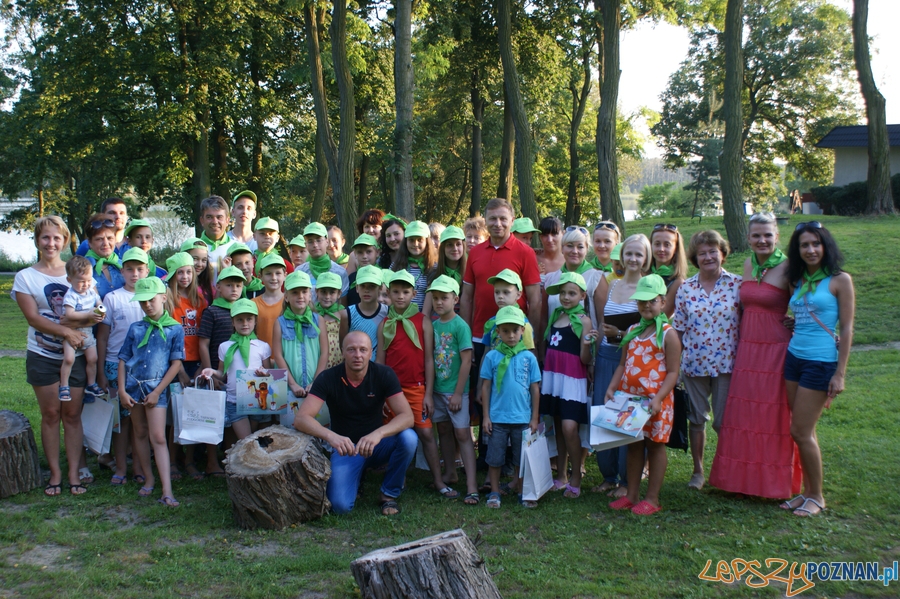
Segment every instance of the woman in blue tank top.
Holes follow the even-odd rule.
[[[855,303],[853,283],[850,276],[841,270],[843,257],[829,231],[816,221],[798,224],[788,247],[789,279],[795,288],[789,304],[795,318],[794,331],[786,356],[784,371],[789,406],[792,414],[791,434],[799,449],[803,473],[803,493],[780,506],[799,516],[814,516],[824,510],[822,458],[815,431],[817,422],[823,411],[844,388],[844,381],[852,340]]]

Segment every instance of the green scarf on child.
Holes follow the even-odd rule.
[[[384,348],[386,351],[389,346],[395,337],[397,332],[397,323],[401,322],[405,333],[418,349],[423,349],[414,323],[409,319],[414,316],[419,312],[417,304],[411,303],[401,315],[391,306],[384,322],[383,330]]]
[[[621,348],[627,348],[629,342],[642,333],[648,327],[655,324],[656,329],[657,345],[660,349],[664,348],[663,342],[665,334],[664,325],[669,323],[668,317],[662,312],[653,319],[647,319],[642,317],[638,324],[631,328],[624,337],[619,346]]]
[[[149,324],[142,340],[138,345],[138,349],[144,346],[149,342],[149,339],[154,329],[158,329],[163,340],[165,341],[166,337],[164,329],[167,326],[180,325],[180,323],[169,315],[165,310],[161,317],[155,321],[148,316],[143,317],[143,321]]]
[[[258,338],[253,332],[245,336],[236,332],[231,335],[230,340],[234,342],[226,351],[224,362],[223,372],[227,373],[232,362],[236,351],[240,351],[240,354],[244,361],[245,367],[249,367],[249,354],[251,341]]]
[[[566,308],[559,306],[554,310],[548,322],[548,325],[545,331],[544,338],[548,340],[553,325],[562,314],[568,315],[572,329],[580,341],[583,330],[583,325],[579,316],[587,314],[584,308],[580,303],[570,308]]]
[[[519,353],[526,350],[524,342],[520,339],[518,343],[513,347],[508,346],[506,343],[502,343],[496,348],[503,356],[498,366],[497,371],[496,388],[499,393],[504,376],[513,357]]]
[[[317,258],[309,256],[307,262],[310,266],[310,272],[314,279],[318,279],[320,275],[331,270],[332,259],[326,254]]]

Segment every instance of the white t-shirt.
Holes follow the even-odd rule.
[[[237,370],[243,370],[263,368],[263,360],[271,358],[271,350],[269,345],[263,341],[258,339],[254,339],[250,341],[249,364],[245,364],[240,351],[235,351],[233,359],[226,375],[227,379],[226,386],[226,401],[229,403],[236,403],[236,388]],[[229,347],[231,347],[236,342],[229,340],[220,344],[218,351],[218,356],[221,364],[224,365],[225,356]]]
[[[140,303],[130,301],[135,292],[127,291],[124,287],[108,293],[104,300],[108,312],[102,322],[111,328],[107,345],[106,360],[110,362],[118,362],[117,356],[123,344],[131,324],[143,319],[144,313],[140,307]]]
[[[244,242],[240,242],[248,246],[251,251],[255,253],[257,251],[258,247],[256,239],[252,236],[248,241]],[[227,231],[227,235],[232,239],[236,240],[232,230]]]
[[[49,276],[40,272],[32,266],[16,273],[11,296],[15,302],[16,293],[23,293],[34,298],[40,315],[54,322],[58,323],[60,319],[65,313],[63,302],[69,286],[65,276]],[[45,357],[61,361],[63,357],[62,340],[57,337],[43,333],[29,326],[27,341],[27,350],[41,355]],[[83,352],[78,350],[75,355],[79,355]]]

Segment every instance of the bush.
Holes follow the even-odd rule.
[[[843,187],[835,186],[812,187],[811,192],[819,205],[826,214],[849,216],[865,214],[867,206],[867,181],[853,182]],[[900,172],[891,178],[891,185],[894,208],[900,212]]]

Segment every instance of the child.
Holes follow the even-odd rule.
[[[556,489],[565,488],[564,497],[575,498],[580,496],[581,489],[582,451],[578,425],[587,425],[589,421],[587,400],[588,374],[587,366],[593,362],[592,342],[598,336],[582,304],[587,285],[581,274],[569,272],[563,272],[558,282],[546,288],[547,295],[559,295],[559,305],[550,316],[544,336],[546,351],[543,364],[543,374],[540,413],[553,416],[556,434],[558,480],[553,481]],[[572,462],[572,481],[566,479],[566,460],[568,455]]]
[[[644,427],[644,441],[628,444],[627,457],[627,495],[610,503],[610,508],[617,510],[629,509],[637,515],[649,515],[660,511],[659,496],[667,465],[666,444],[670,435],[673,419],[673,390],[677,382],[681,356],[681,345],[677,333],[669,324],[664,312],[666,303],[666,286],[661,276],[650,274],[640,280],[631,299],[636,300],[641,317],[640,323],[629,328],[620,346],[626,349],[606,393],[606,401],[612,400],[617,389],[623,392],[650,398],[651,417]],[[649,465],[648,489],[644,499],[638,503],[645,450]]]
[[[268,217],[262,217],[256,224],[254,230],[254,237],[257,243],[257,249],[255,253],[256,261],[258,262],[267,256],[274,255],[278,255],[277,244],[280,238],[279,233],[279,225],[277,221]],[[293,265],[284,265],[287,274],[293,273]]]
[[[480,372],[484,413],[482,427],[488,439],[487,461],[491,488],[486,505],[490,508],[499,508],[501,504],[499,479],[506,457],[507,446],[511,445],[514,470],[512,480],[506,487],[509,491],[519,490],[520,479],[518,475],[523,433],[526,429],[537,431],[541,375],[535,355],[526,349],[522,339],[525,326],[525,314],[516,306],[503,306],[496,315],[496,320],[500,345],[486,353]],[[536,501],[522,501],[523,507],[532,508],[538,506]]]
[[[348,323],[347,312],[340,303],[341,280],[335,273],[327,272],[320,275],[315,285],[317,294],[317,300],[314,306],[315,311],[322,317],[328,340],[327,346],[328,352],[326,363],[327,368],[335,366],[342,361],[341,344],[348,330]]]
[[[239,269],[242,273],[248,282],[243,288],[243,293],[242,297],[249,299],[253,299],[260,295],[262,295],[265,289],[261,280],[254,276],[254,270],[255,262],[253,253],[249,246],[239,242],[235,242],[230,247],[228,251],[228,255],[231,259],[231,265]]]
[[[382,270],[382,284],[379,290],[378,299],[379,303],[389,308],[392,304],[388,288],[390,280],[394,273],[389,270]]]
[[[118,384],[120,401],[125,408],[130,410],[134,432],[133,452],[146,479],[139,492],[140,497],[150,497],[154,489],[154,480],[147,441],[152,444],[157,468],[162,484],[162,498],[158,501],[168,507],[176,507],[180,504],[173,496],[170,477],[169,454],[165,437],[166,411],[168,404],[168,385],[176,378],[182,367],[181,362],[184,358],[184,336],[182,326],[165,311],[166,285],[156,276],[138,280],[131,302],[139,302],[145,318],[131,325],[119,353]]]
[[[105,315],[105,308],[96,289],[91,263],[84,257],[74,256],[66,264],[67,280],[71,286],[64,296],[63,302],[66,317],[71,318],[77,314],[95,313],[101,317]],[[86,361],[87,386],[85,390],[85,403],[92,403],[96,397],[102,397],[106,393],[97,383],[97,371],[98,353],[94,336],[91,326],[77,329],[85,335],[82,348]],[[59,401],[71,401],[69,378],[75,359],[76,349],[63,339],[63,357],[60,373],[58,396]]]
[[[433,328],[430,319],[426,319],[412,301],[415,294],[415,279],[407,270],[401,270],[392,274],[389,285],[392,305],[385,320],[380,324],[377,332],[378,338],[377,363],[391,367],[399,378],[403,392],[410,405],[415,419],[414,428],[421,442],[424,454],[433,478],[434,488],[446,499],[456,499],[460,493],[445,485],[441,477],[440,464],[430,418],[433,412],[434,352]]]
[[[429,284],[442,275],[450,277],[461,287],[463,274],[466,267],[466,255],[465,234],[459,227],[449,226],[444,229],[440,237],[437,266],[429,279]],[[423,311],[426,314],[432,314],[431,295],[426,295]],[[455,312],[459,312],[458,303],[454,308]]]
[[[185,252],[192,256],[194,262],[195,276],[199,290],[208,304],[211,304],[215,296],[212,286],[213,278],[213,272],[209,265],[208,252],[208,248],[206,244],[202,239],[194,237],[184,241],[180,247],[180,252]]]
[[[488,283],[494,286],[494,298],[498,309],[508,306],[516,306],[523,293],[521,279],[518,274],[509,269],[504,269],[494,276],[488,279]],[[482,343],[492,349],[496,349],[500,342],[496,327],[495,317],[491,317],[484,325],[484,336]],[[535,351],[533,327],[526,317],[524,327],[523,342],[526,348],[533,352]]]
[[[225,425],[232,428],[238,439],[242,439],[252,433],[248,417],[237,415],[236,396],[236,379],[238,370],[259,370],[266,367],[271,355],[271,350],[268,344],[256,338],[254,331],[256,326],[258,311],[256,303],[246,299],[237,299],[231,307],[230,312],[234,331],[229,340],[222,343],[218,348],[218,368],[204,368],[201,375],[206,378],[226,382],[226,412]]]
[[[183,387],[191,385],[196,372],[201,364],[200,358],[198,329],[202,319],[202,315],[208,305],[198,290],[193,263],[193,258],[185,252],[179,252],[167,259],[166,266],[170,274],[167,278],[167,296],[166,311],[182,324],[185,343],[185,357],[182,370],[178,378]]]
[[[328,246],[327,253],[333,262],[346,269],[350,258],[348,254],[344,253],[343,248],[345,240],[342,230],[338,227],[334,225],[328,227]]]
[[[356,279],[358,270],[366,266],[375,265],[378,257],[377,245],[377,241],[373,236],[366,234],[361,234],[355,241],[352,248],[356,263],[352,272],[348,272],[349,290],[347,296],[347,305],[352,306],[359,303],[360,297],[356,288]]]
[[[283,311],[284,294],[282,288],[286,274],[286,266],[284,260],[277,253],[269,253],[260,258],[256,265],[256,270],[260,274],[265,290],[263,294],[253,299],[258,309],[258,322],[256,330],[257,337],[261,340],[272,346],[272,335],[274,324],[281,315]]]
[[[148,255],[148,266],[151,276],[156,276],[164,280],[168,272],[157,266],[156,266],[150,254],[153,244],[153,232],[149,221],[141,219],[132,219],[124,231],[124,236],[127,242],[130,247],[142,249]]]
[[[303,232],[309,257],[299,270],[308,274],[313,285],[311,300],[314,304],[317,300],[317,280],[323,273],[330,272],[339,276],[341,281],[340,297],[346,296],[349,288],[349,282],[345,268],[334,263],[326,253],[328,240],[326,227],[316,221],[306,226]]]
[[[467,252],[471,252],[473,248],[487,240],[489,235],[484,218],[480,216],[468,218],[464,223],[463,229],[467,248]]]
[[[377,331],[379,325],[387,315],[389,307],[379,302],[379,296],[383,286],[384,275],[380,268],[372,265],[365,265],[355,274],[356,289],[360,298],[359,302],[350,306],[347,311],[348,315],[348,332],[357,331],[363,331],[370,337],[373,350],[371,360],[375,361],[378,347],[377,338]]]
[[[406,226],[404,243],[400,247],[397,257],[391,268],[395,271],[407,270],[412,275],[416,292],[413,300],[419,310],[423,310],[428,279],[437,266],[437,252],[431,240],[428,225],[421,221],[412,221]]]
[[[533,226],[533,222],[530,218],[524,217],[522,218],[514,219],[511,229],[511,234],[519,240],[531,247],[532,244],[534,233],[540,233],[541,231]]]
[[[296,269],[298,268],[307,261],[309,255],[306,246],[305,240],[302,234],[293,238],[288,245],[288,249],[292,265]]]
[[[445,472],[444,485],[456,481],[456,447],[458,443],[466,475],[467,493],[463,502],[468,505],[477,505],[480,501],[476,482],[474,446],[470,428],[468,386],[473,347],[470,327],[453,311],[459,299],[459,284],[451,278],[442,274],[427,289],[438,318],[432,323],[434,332],[434,413],[433,420],[437,426]]]

